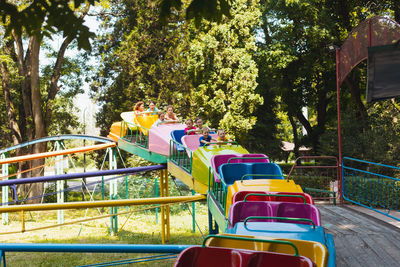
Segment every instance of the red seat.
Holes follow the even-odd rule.
[[[184,250],[178,257],[175,263],[175,267],[221,267],[241,267],[282,266],[305,267],[310,266],[310,267],[315,265],[309,258],[302,256],[297,256],[271,252],[263,252],[228,248],[214,247],[199,247],[195,246]]]

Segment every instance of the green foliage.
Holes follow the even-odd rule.
[[[257,121],[254,113],[258,105],[264,103],[262,98],[256,91],[258,70],[253,55],[256,51],[254,31],[259,21],[258,1],[244,1],[240,0],[232,2],[231,11],[232,19],[225,19],[219,24],[204,21],[200,30],[192,29],[193,39],[190,44],[190,50],[188,66],[190,76],[195,87],[193,98],[195,114],[200,115],[210,120],[211,124],[225,129],[231,134],[243,141],[249,131]]]
[[[7,1],[0,1],[0,17],[2,18],[2,22],[7,25],[7,30],[6,35],[10,34],[14,30],[18,36],[25,32],[30,36],[36,35],[40,36],[44,35],[49,37],[56,32],[63,32],[64,37],[68,37],[72,39],[77,39],[79,47],[88,50],[91,48],[89,39],[95,35],[90,32],[88,27],[83,24],[83,19],[76,14],[76,9],[80,7],[85,3],[92,5],[94,4],[95,0],[75,0],[71,1],[57,0],[48,1],[46,0],[33,0],[22,4],[18,1],[17,3],[10,3]]]
[[[382,179],[373,178],[365,179],[365,177],[361,177],[355,175],[344,179],[344,187],[345,191],[344,193],[346,197],[354,201],[360,202],[360,203],[369,207],[384,209],[389,210],[400,210],[400,189],[399,182],[397,181],[386,179],[383,182]]]
[[[361,123],[355,123],[353,119],[359,116],[350,105],[347,109],[342,112],[342,154],[346,156],[395,166],[399,166],[400,157],[400,141],[398,137],[400,133],[399,122],[398,124],[399,111],[390,99],[382,102],[371,104],[368,109],[369,119],[369,127],[365,128]],[[332,155],[337,155],[337,132],[333,125],[325,134],[321,136],[321,150]]]
[[[158,7],[153,3],[143,0],[137,1],[127,0],[114,4],[112,11],[125,14],[116,21],[109,17],[103,27],[110,27],[114,30],[102,35],[98,43],[98,52],[103,60],[99,71],[93,80],[92,89],[102,106],[97,118],[98,124],[100,126],[102,135],[106,134],[112,122],[120,120],[119,113],[132,110],[135,102],[142,100],[146,101],[157,100],[159,108],[172,104],[176,105],[176,110],[185,117],[191,104],[186,99],[192,87],[186,74],[186,58],[188,42],[186,30],[187,26],[183,21],[182,12],[172,15],[168,24],[164,25],[158,20]]]

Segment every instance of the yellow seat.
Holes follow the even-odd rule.
[[[328,249],[322,244],[318,242],[273,237],[257,236],[235,235],[223,234],[219,236],[229,236],[249,238],[254,239],[252,238],[271,240],[289,241],[293,243],[297,248],[299,252],[299,255],[304,256],[310,259],[319,267],[326,267],[328,262],[329,254]],[[259,251],[265,251],[281,253],[288,254],[294,254],[294,248],[290,246],[283,244],[270,243],[260,242],[255,241],[255,242],[245,240],[235,239],[227,239],[211,237],[206,241],[205,245],[207,246],[222,247],[244,249]]]
[[[143,134],[148,135],[148,129],[150,129],[153,124],[158,120],[158,115],[147,115],[143,114],[145,115],[136,115],[134,118],[134,123],[140,126],[139,128],[140,130]],[[140,127],[144,127],[142,128]]]
[[[265,191],[272,192],[303,192],[299,185],[295,184],[293,180],[269,179],[257,179],[253,180],[249,180],[237,181],[232,185],[228,187],[226,202],[226,217],[228,217],[229,209],[232,203],[232,198],[235,193],[239,191],[260,191],[267,192]]]
[[[123,137],[124,136],[126,135],[126,128],[122,134],[121,131],[122,122],[114,122],[111,127],[110,130],[110,131],[107,137],[111,138],[112,139],[117,142],[119,138],[121,135],[121,133]]]

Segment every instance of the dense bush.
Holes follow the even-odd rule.
[[[399,181],[392,180],[379,178],[366,178],[363,176],[359,176],[354,175],[345,177],[343,184],[344,195],[351,200],[358,202],[369,207],[385,209],[392,210],[400,210],[400,185]]]

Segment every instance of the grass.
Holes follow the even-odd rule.
[[[158,217],[158,225],[155,221],[155,211],[141,211],[133,214],[123,228],[121,228],[129,216],[122,215],[118,217],[119,233],[113,237],[109,233],[110,218],[101,219],[88,222],[36,231],[14,234],[0,234],[0,242],[13,243],[67,243],[82,244],[86,243],[105,244],[161,244],[161,232],[160,213]],[[90,253],[50,253],[6,252],[7,266],[70,266],[83,265],[148,256],[148,254]],[[170,216],[170,244],[201,244],[203,238],[198,229],[192,234],[192,217],[185,206],[181,203],[182,209]],[[25,213],[25,228],[28,229],[57,224],[57,211],[44,211],[40,212]],[[208,213],[206,204],[196,203],[196,220],[203,234],[208,235]],[[83,218],[88,211],[87,217],[98,216],[100,210],[92,209],[88,210],[78,210],[64,211],[65,222]],[[21,223],[19,214],[9,213],[10,223],[7,225],[0,225],[0,233],[4,233],[21,230]],[[135,264],[139,266],[173,266],[174,259]],[[121,208],[117,211],[125,211],[125,208]],[[101,214],[107,214],[107,209]]]

